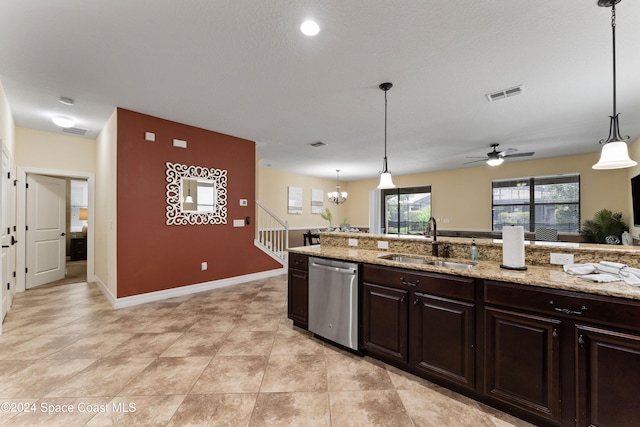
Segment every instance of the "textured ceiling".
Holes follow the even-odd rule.
[[[403,0],[392,4],[388,1],[300,0],[90,0],[2,0],[0,7],[0,76],[17,126],[60,132],[49,120],[56,113],[70,116],[94,139],[116,106],[256,141],[262,164],[280,170],[331,178],[339,168],[342,181],[375,177],[382,167],[384,132],[384,94],[377,85],[388,80],[395,85],[388,93],[388,169],[395,175],[481,165],[463,165],[472,156],[483,156],[495,141],[502,147],[535,152],[534,159],[599,151],[598,141],[607,136],[612,105],[611,9],[598,7],[595,0],[535,0],[447,1]],[[617,5],[618,104],[621,130],[635,141],[640,135],[640,0],[625,0]],[[524,94],[490,104],[484,95],[521,84]],[[322,31],[315,38],[302,35],[298,29],[302,21],[310,16],[318,21]],[[71,108],[57,102],[60,95],[74,98],[77,104]],[[320,140],[327,146],[313,149],[309,144]]]

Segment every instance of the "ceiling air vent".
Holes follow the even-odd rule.
[[[485,95],[490,103],[491,102],[522,94],[523,90],[523,86],[522,85],[500,91],[493,93]]]
[[[316,147],[322,147],[328,145],[320,141],[317,142],[311,143],[310,146],[318,148]]]
[[[70,128],[64,128],[61,130],[65,133],[67,133],[80,136],[85,136],[88,131],[89,130],[72,127]]]

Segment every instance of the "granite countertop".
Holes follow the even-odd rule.
[[[603,283],[594,283],[565,273],[562,266],[549,265],[545,266],[537,265],[528,265],[526,271],[507,270],[500,267],[498,262],[492,261],[482,261],[474,262],[475,266],[467,269],[451,268],[422,264],[400,262],[379,258],[397,251],[383,251],[332,246],[315,245],[292,248],[287,249],[292,253],[388,266],[424,271],[450,274],[454,275],[522,284],[555,289],[568,290],[631,299],[640,300],[640,287],[628,286],[624,281]],[[469,260],[452,258],[446,261],[469,263]],[[433,258],[428,256],[418,256],[427,259]],[[416,255],[404,254],[411,256]]]

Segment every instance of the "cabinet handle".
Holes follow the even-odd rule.
[[[578,315],[582,315],[586,310],[587,312],[587,307],[583,305],[580,309],[579,311],[571,310],[566,308],[556,307],[555,306],[554,301],[550,301],[549,303],[555,311],[561,312],[567,314]]]
[[[552,334],[553,338],[557,338],[558,337],[558,333],[556,328],[554,328]]]
[[[415,305],[417,305],[420,301],[420,299],[418,298],[416,298],[413,303]]]
[[[404,303],[406,301],[406,297],[407,296],[403,295],[400,300],[401,303]]]
[[[578,339],[578,344],[579,342],[580,347],[584,347],[585,343],[584,339],[582,335],[580,335]]]
[[[408,282],[410,281],[405,281],[404,277],[401,277],[400,279],[403,285],[412,286],[417,286],[419,284],[420,280],[418,279],[417,278],[416,283]]]
[[[297,264],[301,264],[304,262],[301,260],[295,260],[294,263]]]

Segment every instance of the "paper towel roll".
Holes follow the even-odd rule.
[[[505,226],[502,231],[502,237],[503,261],[501,267],[509,269],[526,269],[525,264],[524,232],[523,226]]]

